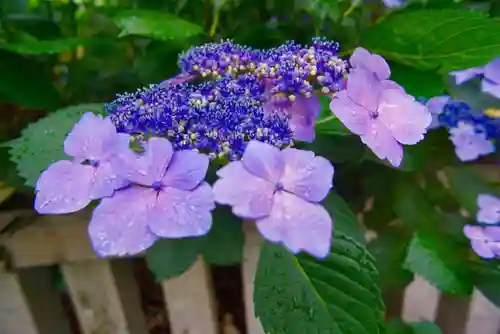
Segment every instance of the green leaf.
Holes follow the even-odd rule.
[[[419,233],[414,236],[409,245],[407,257],[405,261],[405,266],[414,273],[422,276],[435,285],[441,290],[452,294],[469,296],[473,291],[472,280],[465,258],[461,257],[453,243],[435,235]]]
[[[186,271],[197,259],[199,242],[198,238],[184,238],[182,239],[160,239],[150,248],[146,251],[146,260],[148,267],[158,281],[168,279],[179,275]]]
[[[338,194],[331,190],[326,199],[322,203],[334,221],[334,227],[335,233],[339,232],[355,239],[358,243],[365,244],[364,234],[360,224],[357,219],[356,215],[351,210],[348,205]]]
[[[333,163],[343,163],[348,161],[357,162],[361,161],[367,149],[365,145],[360,140],[358,136],[340,136],[325,134],[318,134],[313,143],[301,142],[296,142],[296,148],[314,151],[318,155],[323,156]]]
[[[477,204],[477,198],[479,194],[488,194],[499,195],[498,190],[488,185],[487,181],[482,177],[474,167],[470,166],[463,167],[447,168],[445,170],[445,174],[449,182],[450,190],[452,194],[457,200],[471,215],[475,216],[478,209]]]
[[[298,334],[311,333],[334,334],[376,334],[381,332],[383,312],[384,308],[380,291],[376,283],[377,277],[374,260],[364,247],[357,243],[353,239],[337,233],[333,240],[331,252],[327,258],[321,261],[305,255],[295,256],[280,246],[266,242],[262,247],[254,287],[255,314],[261,319],[265,333],[277,333]]]
[[[104,109],[102,104],[83,104],[64,108],[52,113],[35,123],[33,123],[23,130],[20,137],[4,144],[10,148],[9,152],[12,161],[16,163],[19,175],[26,179],[26,185],[33,187],[41,172],[51,164],[58,160],[68,159],[63,150],[63,143],[66,136],[83,114],[90,111],[99,114],[103,113]]]
[[[171,14],[163,12],[140,10],[127,10],[119,13],[114,18],[116,24],[122,30],[119,37],[131,35],[137,35],[154,39],[165,40],[184,41],[189,38],[203,33],[203,27],[184,20],[181,18]]]
[[[413,323],[409,324],[414,334],[442,334],[442,332],[440,328],[434,323],[427,321],[423,321],[421,322]]]
[[[24,107],[46,110],[52,110],[58,107],[60,102],[59,94],[53,85],[50,71],[35,61],[7,51],[0,50],[0,100],[8,101]]]
[[[243,252],[244,236],[242,226],[243,222],[232,213],[230,207],[226,206],[217,206],[212,214],[213,218],[213,225],[207,236],[201,238],[201,242],[200,249],[203,254],[205,259],[208,263],[223,266],[238,264],[242,262],[243,256]]]
[[[442,74],[454,70],[483,65],[500,54],[500,22],[489,18],[482,13],[465,10],[453,9],[443,10],[423,10],[395,13],[375,26],[368,29],[361,35],[361,45],[374,52],[396,62],[424,70],[433,70],[438,69]]]
[[[407,66],[392,62],[390,63],[391,73],[391,80],[394,80],[404,88],[406,92],[416,97],[422,97],[429,98],[440,95],[445,91],[445,85],[442,76],[432,71],[423,71]]]
[[[12,43],[0,44],[0,48],[8,51],[25,54],[50,54],[59,53],[70,50],[74,49],[78,46],[85,45],[91,41],[74,38],[69,38],[67,39],[45,40],[40,41],[36,40],[25,41],[22,43]]]

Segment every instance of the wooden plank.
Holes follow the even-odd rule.
[[[437,303],[439,299],[440,292],[436,288],[431,285],[422,277],[416,276],[414,281],[406,288],[403,306],[403,319],[407,321],[416,321],[425,320],[434,321],[437,308]]]
[[[262,242],[262,238],[256,229],[253,222],[244,222],[245,239],[244,250],[244,261],[242,265],[243,277],[245,310],[246,316],[247,334],[265,334],[260,321],[255,315],[254,310],[253,296],[254,286],[254,280],[256,273],[260,252],[260,247]]]
[[[179,276],[168,280],[162,281],[161,285],[163,289],[171,328],[171,334],[219,334],[216,311],[210,275],[206,266],[203,260],[200,257],[186,272]]]
[[[478,290],[475,290],[471,301],[466,331],[467,334],[491,334],[498,333],[500,326],[500,309],[498,308],[484,297]]]
[[[443,334],[465,334],[466,326],[469,310],[470,298],[458,297],[449,295],[442,293],[438,305],[436,320],[436,324],[441,328]]]
[[[145,318],[140,305],[139,293],[133,278],[132,270],[126,262],[119,263],[115,261],[101,259],[63,264],[61,268],[69,290],[83,334],[146,334],[147,330]]]
[[[60,297],[53,287],[51,268],[32,268],[18,271],[17,273],[0,273],[0,333],[5,334],[70,334],[71,332],[69,324],[62,307]]]

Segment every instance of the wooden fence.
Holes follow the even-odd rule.
[[[96,257],[90,245],[86,229],[89,218],[79,215],[62,216],[35,216],[36,222],[2,239],[1,243],[7,249],[11,259],[10,265],[13,270],[8,271],[0,269],[0,334],[72,334],[68,317],[64,312],[60,296],[53,284],[51,270],[55,264],[59,267],[66,284],[76,317],[82,334],[148,334],[145,315],[141,307],[139,289],[132,271],[132,259],[101,259]],[[388,310],[391,315],[402,315],[404,319],[414,321],[423,319],[436,320],[444,334],[500,334],[500,311],[476,291],[471,300],[442,295],[422,279],[417,278],[404,292],[391,291],[386,293]],[[239,334],[233,325],[221,326],[217,320],[217,312],[211,277],[201,257],[189,270],[179,277],[161,282],[171,334]],[[264,334],[260,324],[253,314],[252,285],[259,253],[260,236],[252,231],[247,231],[242,268],[244,307],[246,311],[246,333],[251,334]],[[10,221],[5,214],[0,220],[0,231],[2,220]]]

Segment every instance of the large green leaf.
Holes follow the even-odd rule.
[[[353,238],[358,242],[365,245],[365,239],[363,230],[355,214],[351,210],[347,203],[334,191],[330,191],[326,199],[322,203],[334,221],[334,227],[335,233],[339,232]]]
[[[143,10],[138,10],[128,11],[121,12],[115,16],[115,22],[121,30],[120,37],[131,35],[137,35],[154,39],[163,40],[183,41],[189,38],[203,33],[203,27],[185,20],[169,13]]]
[[[41,172],[57,160],[68,159],[63,150],[63,143],[66,136],[72,129],[74,125],[85,112],[104,113],[103,104],[82,104],[61,109],[36,122],[31,124],[23,130],[20,137],[4,144],[11,148],[9,152],[11,156],[11,160],[15,162],[20,176],[26,179],[26,185],[34,186]]]
[[[438,326],[432,322],[426,321],[411,323],[404,323],[399,319],[395,319],[387,324],[386,334],[442,334],[442,332]]]
[[[409,66],[391,62],[390,66],[391,70],[391,80],[393,80],[400,84],[408,93],[416,97],[422,97],[429,98],[440,95],[445,91],[445,85],[442,76],[433,71],[422,71]]]
[[[337,233],[333,240],[330,255],[322,261],[305,255],[295,256],[281,246],[265,242],[262,247],[255,282],[254,298],[256,315],[260,318],[265,332],[272,333],[303,334],[307,333],[338,334],[376,334],[381,332],[383,313],[384,308],[380,291],[377,285],[377,273],[373,257],[369,254],[365,248],[350,238]]]
[[[440,72],[444,73],[454,70],[483,65],[500,54],[500,22],[491,19],[481,13],[465,10],[451,9],[443,10],[422,10],[396,13],[367,30],[361,35],[361,45],[372,51],[397,62],[424,70],[439,69]],[[422,83],[426,85],[430,83]]]

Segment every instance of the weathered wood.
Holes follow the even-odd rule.
[[[403,319],[407,321],[415,321],[426,320],[433,321],[435,318],[437,302],[440,294],[438,290],[427,282],[423,277],[416,276],[414,281],[406,288],[403,306]]]
[[[476,289],[471,300],[468,318],[466,334],[491,334],[498,333],[500,326],[500,309],[490,302]]]
[[[69,290],[83,334],[147,334],[145,318],[140,305],[139,293],[133,277],[133,273],[127,262],[122,262],[101,259],[62,264],[61,269]]]
[[[436,323],[441,329],[443,334],[465,334],[469,308],[470,298],[458,297],[445,294],[441,294],[438,304]]]
[[[253,296],[254,286],[254,281],[260,254],[260,248],[262,241],[262,237],[257,231],[253,222],[244,222],[245,239],[244,250],[244,261],[242,265],[244,292],[245,309],[247,329],[247,334],[265,334],[260,321],[255,315],[254,310]]]
[[[186,272],[179,276],[162,282],[161,284],[164,292],[171,329],[171,334],[219,334],[214,297],[210,274],[203,260],[199,258]]]
[[[68,321],[65,317],[58,293],[53,289],[51,268],[33,268],[21,270],[16,273],[0,273],[0,334],[69,334],[71,333]]]

